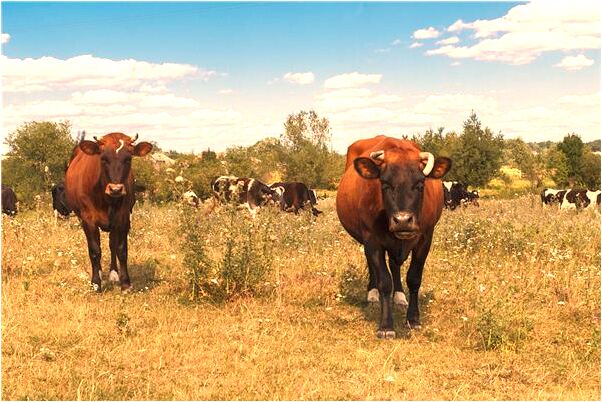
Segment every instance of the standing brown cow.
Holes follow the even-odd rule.
[[[145,156],[153,147],[148,141],[134,145],[137,135],[133,139],[123,133],[110,133],[95,141],[82,140],[75,149],[65,175],[65,188],[68,206],[79,216],[87,240],[89,256],[92,264],[92,284],[97,291],[101,292],[101,253],[99,228],[109,232],[111,259],[109,279],[115,282],[119,280],[122,291],[128,291],[131,287],[127,266],[127,237],[130,227],[130,212],[135,202],[134,191],[134,179],[131,169],[131,156]],[[117,270],[116,257],[119,261],[119,274]]]
[[[381,318],[377,338],[394,338],[392,307],[392,287],[395,292],[394,299],[397,304],[407,304],[401,284],[400,267],[412,251],[412,258],[406,279],[410,296],[407,314],[407,321],[410,328],[420,328],[418,293],[421,283],[423,268],[430,249],[434,228],[441,215],[443,204],[442,184],[440,180],[451,168],[451,160],[444,157],[435,158],[431,153],[421,152],[417,145],[410,141],[381,136],[358,141],[348,148],[346,170],[340,182],[336,200],[337,213],[343,226],[352,237],[363,245],[369,269],[368,298],[381,303]],[[389,260],[389,269],[386,262],[386,254]]]

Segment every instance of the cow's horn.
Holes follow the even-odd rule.
[[[138,134],[137,132],[131,141],[131,143],[135,142],[138,138]]]
[[[375,151],[370,154],[370,158],[373,159],[377,160],[384,161],[384,150],[378,150],[380,151]]]
[[[93,139],[97,142],[99,142],[98,138],[95,136],[93,136]]]
[[[425,166],[423,170],[423,175],[428,176],[431,172],[434,166],[434,157],[432,153],[428,152],[420,152],[420,156],[421,160],[423,160],[427,159],[426,165]]]

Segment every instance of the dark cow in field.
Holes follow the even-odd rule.
[[[248,209],[252,217],[255,217],[258,209],[270,202],[278,202],[280,197],[280,192],[271,188],[264,183],[257,179],[251,178],[240,178],[233,176],[220,176],[213,181],[212,188],[214,196],[219,202],[226,203],[233,202]]]
[[[345,171],[337,191],[336,208],[341,224],[352,237],[363,245],[369,269],[368,297],[380,300],[381,316],[377,338],[394,338],[392,303],[407,304],[401,283],[400,268],[411,252],[412,258],[406,279],[410,297],[407,313],[407,323],[410,328],[420,328],[418,297],[424,265],[429,252],[434,231],[443,209],[443,188],[440,179],[451,169],[451,160],[444,157],[435,158],[430,152],[422,152],[414,142],[382,136],[357,141],[348,148]],[[386,261],[388,256],[389,268]]]
[[[65,185],[67,204],[80,219],[87,241],[92,268],[91,283],[97,291],[101,292],[101,253],[99,228],[108,232],[111,257],[109,280],[120,282],[122,292],[132,289],[127,268],[128,247],[127,240],[130,225],[130,213],[135,202],[133,173],[131,169],[131,161],[133,156],[143,156],[151,152],[152,146],[148,141],[135,144],[137,134],[133,139],[123,133],[110,133],[95,141],[83,140],[76,146],[65,175]],[[119,262],[119,272],[117,268],[117,258]]]
[[[314,207],[317,203],[317,199],[314,191],[309,189],[304,183],[298,182],[277,182],[270,185],[273,190],[282,189],[282,193],[280,196],[280,208],[284,211],[292,211],[296,214],[307,205],[309,205],[314,216],[318,215],[323,212],[318,210]]]
[[[542,205],[561,204],[563,200],[567,190],[563,190],[544,188],[540,194]]]
[[[15,193],[11,187],[1,184],[1,193],[2,213],[12,216],[16,215],[17,211],[17,198]]]
[[[445,208],[452,210],[456,209],[459,206],[466,206],[470,204],[477,206],[479,206],[478,202],[479,196],[478,190],[468,191],[467,187],[465,184],[455,181],[443,181],[444,201]]]
[[[59,183],[52,186],[51,190],[52,200],[52,204],[54,212],[55,218],[55,222],[57,221],[59,216],[64,218],[68,218],[72,211],[70,207],[67,204],[65,189],[64,183]]]

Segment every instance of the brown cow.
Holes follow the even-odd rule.
[[[135,202],[134,191],[134,179],[131,169],[131,156],[145,156],[153,147],[148,141],[134,145],[137,135],[133,139],[123,133],[110,133],[95,141],[82,140],[74,151],[65,175],[65,187],[67,203],[80,219],[87,240],[89,256],[92,264],[92,284],[97,291],[101,292],[101,253],[99,228],[109,232],[111,259],[109,279],[115,282],[119,280],[122,291],[128,291],[131,287],[127,266],[127,237],[130,227],[130,212]],[[117,270],[116,257],[119,261],[119,274]]]
[[[343,226],[352,237],[363,245],[369,269],[369,298],[381,300],[381,318],[377,338],[394,338],[391,292],[395,291],[394,299],[397,304],[407,304],[401,284],[400,267],[412,251],[412,258],[406,279],[410,297],[407,313],[407,322],[410,328],[420,328],[418,297],[424,264],[430,249],[434,228],[441,214],[443,206],[443,193],[441,179],[451,168],[451,160],[443,157],[436,158],[428,152],[421,152],[417,145],[410,141],[381,136],[358,141],[348,147],[346,169],[339,186],[336,201],[337,214]],[[392,280],[387,267],[386,255],[388,256]]]

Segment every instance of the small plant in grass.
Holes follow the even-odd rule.
[[[530,319],[520,312],[506,311],[498,306],[484,310],[477,316],[476,325],[476,329],[480,336],[480,348],[487,350],[511,350],[516,351],[521,347],[528,337],[533,325]]]
[[[206,233],[204,226],[195,209],[190,206],[185,206],[181,215],[180,230],[183,236],[183,240],[181,247],[184,254],[183,264],[186,270],[186,276],[188,284],[188,298],[192,301],[198,301],[201,296],[205,294],[209,283],[212,270],[212,262],[208,257],[205,248],[204,234]]]
[[[228,205],[209,216],[199,216],[195,209],[186,206],[183,212],[180,227],[183,240],[181,247],[184,254],[183,264],[186,270],[188,300],[197,302],[204,296],[208,296],[215,301],[226,299],[241,295],[259,295],[264,289],[273,264],[272,223],[272,215],[266,207],[255,219],[251,219],[245,211],[237,210],[236,205]],[[211,255],[208,246],[213,250]]]
[[[260,293],[262,287],[271,271],[273,259],[273,246],[270,238],[271,215],[267,213],[250,222],[246,219],[241,220],[238,212],[234,207],[230,207],[226,210],[229,230],[225,238],[225,251],[219,265],[220,269],[219,273],[222,281],[222,288],[228,298],[237,295],[249,294],[254,295]]]

